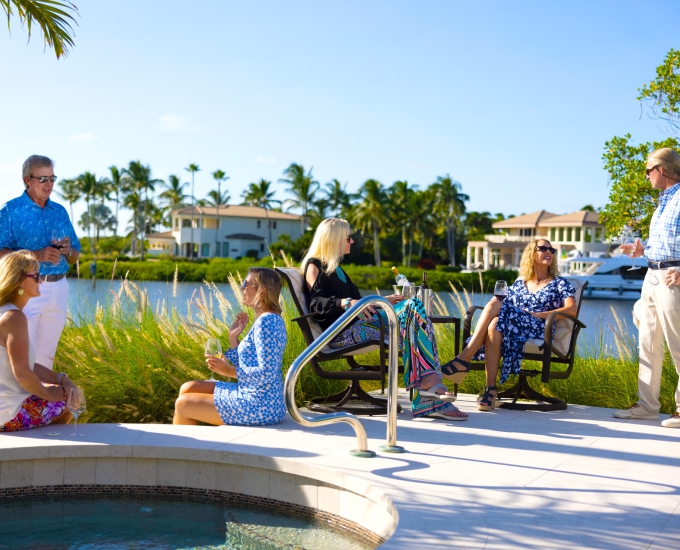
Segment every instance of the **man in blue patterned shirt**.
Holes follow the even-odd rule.
[[[33,155],[23,163],[22,175],[26,191],[17,198],[10,200],[0,208],[0,257],[16,250],[26,249],[30,251],[40,263],[40,273],[41,277],[40,296],[32,298],[23,309],[28,321],[29,337],[36,352],[35,362],[52,369],[55,352],[66,321],[68,294],[68,284],[65,276],[69,269],[69,265],[75,263],[79,256],[80,244],[64,207],[50,200],[56,178],[52,160],[45,156]]]
[[[647,159],[646,175],[654,188],[661,190],[658,206],[651,220],[648,244],[644,248],[639,240],[626,251],[636,257],[644,255],[648,262],[648,270],[643,285],[641,299],[636,305],[635,310],[639,325],[639,360],[638,401],[627,409],[614,412],[614,416],[618,418],[657,420],[660,407],[659,399],[664,351],[663,344],[664,338],[677,370],[680,374],[680,157],[674,149],[664,148],[652,152]],[[663,427],[680,428],[680,381],[675,393],[676,409],[672,416],[661,423]]]

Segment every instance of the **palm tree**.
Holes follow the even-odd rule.
[[[340,212],[349,208],[351,195],[346,191],[347,183],[343,186],[336,178],[326,184],[324,191],[326,194],[327,203],[330,210],[337,216]]]
[[[221,183],[229,179],[231,179],[222,170],[218,169],[211,174],[218,183],[217,193],[212,195],[212,197],[216,203],[215,232],[215,256],[219,256],[219,243],[218,239],[219,217],[219,209],[222,198],[221,189]],[[230,197],[227,193],[227,198],[224,203],[226,204]]]
[[[384,219],[386,211],[385,205],[386,201],[386,194],[382,185],[378,180],[370,179],[363,183],[359,190],[360,201],[356,206],[353,213],[353,222],[364,232],[372,227],[374,246],[374,253],[375,265],[379,267],[381,265],[380,254],[380,245],[379,236],[381,229],[381,224],[380,220]]]
[[[268,212],[272,207],[273,204],[277,203],[281,206],[281,201],[273,199],[275,192],[271,190],[271,182],[263,178],[258,183],[250,183],[248,187],[242,194],[244,200],[244,204],[264,208],[267,221],[269,241],[268,245],[272,245],[272,230],[271,223],[269,219]]]
[[[160,193],[159,197],[164,203],[168,212],[168,218],[165,223],[170,227],[172,227],[172,223],[171,214],[172,210],[184,205],[185,201],[188,197],[183,191],[185,187],[189,185],[187,182],[181,183],[180,178],[175,175],[170,175],[168,178],[168,182],[164,184],[165,190]]]
[[[78,13],[77,7],[68,0],[0,0],[0,4],[7,15],[8,28],[11,22],[10,16],[14,14],[14,7],[19,18],[21,25],[27,27],[29,42],[31,37],[31,32],[33,25],[38,25],[43,33],[45,46],[53,48],[57,59],[68,54],[68,48],[75,45],[72,38],[73,30],[72,23],[77,23],[70,11]]]
[[[465,213],[466,208],[464,203],[470,199],[467,194],[461,193],[462,187],[460,183],[451,179],[448,174],[445,176],[439,176],[433,186],[436,192],[437,200],[435,207],[435,213],[443,216],[445,221],[447,246],[450,259],[450,266],[455,266],[455,228],[459,217]]]
[[[113,193],[115,196],[115,216],[116,222],[113,229],[114,233],[114,236],[117,236],[118,226],[118,221],[120,198],[128,185],[124,172],[114,165],[109,167],[110,177],[105,179],[108,187],[108,193]]]
[[[97,179],[96,175],[88,171],[75,178],[75,184],[79,191],[81,196],[85,198],[86,204],[86,212],[91,212],[91,201],[102,194],[102,188],[105,188],[106,180],[102,179]],[[91,248],[92,253],[95,253],[94,243],[91,237],[90,224],[88,224],[86,228]],[[90,216],[88,219],[92,219]]]
[[[73,212],[73,204],[81,198],[80,190],[77,181],[74,179],[62,179],[58,184],[62,191],[56,191],[60,196],[69,203],[72,223],[75,223]]]
[[[190,260],[193,260],[194,256],[194,240],[193,236],[194,226],[194,219],[196,203],[195,195],[194,190],[194,177],[196,172],[200,171],[200,168],[197,164],[191,163],[185,170],[191,173],[191,190],[192,206],[193,206],[191,215],[190,246]]]
[[[162,184],[163,180],[151,178],[151,169],[149,165],[143,165],[139,161],[130,161],[128,168],[123,170],[128,179],[130,189],[139,194],[139,199],[143,208],[143,214],[139,216],[140,220],[139,228],[142,232],[140,248],[140,259],[144,261],[144,233],[146,229],[147,221],[147,205],[149,201],[148,195],[149,190],[154,191],[156,184]],[[144,199],[142,199],[142,193],[144,193]]]
[[[287,177],[279,179],[279,183],[285,183],[289,185],[287,191],[293,195],[294,199],[288,199],[284,202],[288,205],[288,209],[293,208],[298,208],[302,209],[302,234],[308,227],[307,212],[316,192],[319,187],[318,181],[314,180],[312,174],[312,167],[306,175],[302,165],[293,163],[282,173]]]
[[[95,230],[94,238],[91,242],[91,248],[94,254],[96,250],[96,246],[100,238],[100,231],[107,229],[111,230],[116,226],[117,220],[113,215],[109,207],[101,203],[91,205],[88,210],[82,214],[80,222],[81,227],[89,232],[91,226],[94,226]]]
[[[409,229],[409,224],[407,221],[409,210],[411,206],[411,197],[414,191],[409,185],[407,181],[396,181],[388,190],[390,220],[395,228],[401,228],[402,254],[402,265],[406,265],[406,249],[407,233],[412,233]]]

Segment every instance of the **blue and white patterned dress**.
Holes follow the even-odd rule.
[[[214,393],[214,403],[223,423],[229,425],[247,425],[251,426],[276,424],[282,421],[285,415],[285,408],[283,392],[282,359],[287,340],[287,334],[285,324],[281,316],[273,313],[264,313],[256,319],[251,329],[238,347],[227,351],[224,355],[236,369],[238,382],[216,382]]]
[[[525,311],[536,312],[547,312],[563,307],[566,299],[575,295],[575,288],[563,278],[557,277],[534,293],[529,292],[523,279],[518,279],[508,290],[508,295],[501,307],[498,318],[496,329],[502,333],[501,355],[503,359],[501,369],[500,384],[504,383],[510,374],[517,374],[521,366],[524,345],[528,339],[543,338],[545,331],[545,320],[535,317]],[[473,360],[484,360],[484,346],[473,356]]]

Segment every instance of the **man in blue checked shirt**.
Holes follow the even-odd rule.
[[[16,250],[30,250],[40,263],[41,280],[40,295],[29,300],[23,311],[27,317],[30,340],[36,352],[36,363],[52,368],[56,349],[65,324],[68,296],[68,283],[65,277],[70,265],[76,262],[81,247],[65,208],[49,199],[56,179],[52,160],[44,156],[32,155],[23,164],[22,175],[26,191],[17,198],[11,200],[0,208],[0,257]]]
[[[639,360],[638,401],[627,409],[614,412],[616,418],[657,420],[660,407],[659,399],[664,351],[663,344],[664,338],[677,370],[680,374],[680,184],[680,156],[674,149],[662,148],[651,153],[648,157],[645,174],[654,188],[661,190],[659,204],[652,217],[648,242],[644,248],[639,239],[626,252],[636,257],[644,255],[648,262],[648,270],[643,284],[641,299],[636,305],[635,310],[639,325]],[[675,393],[676,411],[661,424],[665,427],[680,428],[680,381]]]

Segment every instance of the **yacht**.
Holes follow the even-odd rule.
[[[612,256],[592,257],[569,257],[561,262],[561,270],[564,276],[589,282],[584,298],[602,299],[635,300],[640,299],[643,281],[647,271],[647,261],[641,257],[632,259],[625,255],[621,254]],[[630,271],[632,264],[640,268]]]

